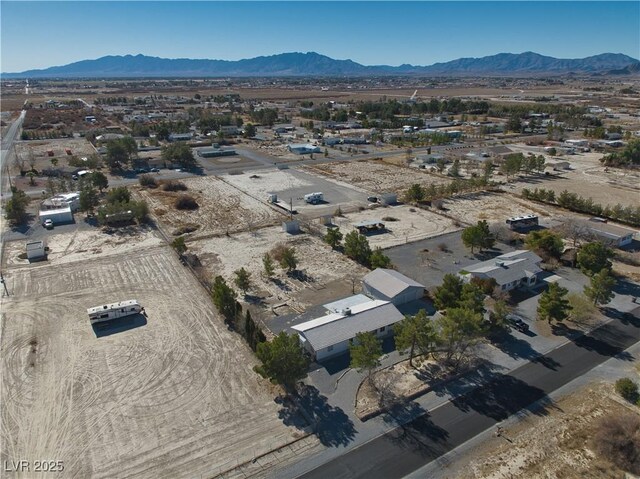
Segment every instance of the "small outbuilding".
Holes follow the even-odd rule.
[[[362,286],[363,292],[372,298],[390,302],[397,306],[422,298],[424,296],[425,286],[394,270],[382,268],[378,268],[364,277]]]
[[[384,193],[379,196],[380,200],[378,201],[383,205],[392,205],[397,203],[397,194],[393,193]]]
[[[35,261],[43,259],[46,257],[46,254],[44,241],[40,240],[36,241],[28,242],[27,241],[26,246],[27,259],[30,261]]]
[[[39,219],[41,223],[48,219],[52,220],[53,224],[72,223],[73,221],[73,215],[72,211],[71,206],[61,207],[57,209],[39,210]]]

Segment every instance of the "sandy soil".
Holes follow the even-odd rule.
[[[639,413],[639,409],[625,404],[614,395],[612,384],[594,384],[561,399],[542,416],[530,415],[513,425],[504,428],[503,438],[492,438],[458,461],[442,477],[454,478],[463,477],[471,479],[500,479],[523,478],[531,479],[554,478],[576,479],[593,478],[624,478],[624,472],[595,454],[590,448],[589,441],[594,432],[594,424],[598,418],[606,414],[617,415],[632,412]]]
[[[540,205],[505,194],[495,193],[474,193],[450,198],[446,199],[443,204],[446,214],[456,218],[463,223],[473,224],[479,220],[485,220],[490,223],[495,222],[504,224],[505,219],[514,216],[519,216],[529,214],[536,214],[543,217],[549,216],[548,210],[553,208]]]
[[[373,194],[377,194],[389,192],[402,193],[408,189],[412,184],[418,183],[424,186],[435,184],[449,183],[449,180],[413,168],[397,166],[380,161],[363,160],[365,161],[337,162],[314,167],[314,170],[329,177],[334,178],[364,189]]]
[[[369,271],[356,264],[340,253],[333,251],[325,244],[315,237],[305,234],[292,236],[282,232],[281,227],[260,228],[257,232],[245,232],[229,236],[222,236],[188,243],[189,251],[197,254],[205,269],[212,275],[220,275],[231,282],[234,276],[233,272],[243,267],[250,272],[254,286],[249,293],[263,297],[267,303],[274,304],[287,303],[290,308],[302,312],[309,306],[317,304],[317,298],[328,284],[343,280],[353,274],[359,279]],[[284,243],[294,248],[299,262],[298,269],[305,273],[305,280],[288,277],[276,264],[275,280],[266,279],[262,277],[263,270],[262,257],[278,243]],[[349,295],[351,290],[343,292]]]
[[[130,251],[132,247],[146,248],[163,244],[162,240],[149,228],[141,227],[132,227],[128,228],[113,229],[109,234],[98,229],[91,231],[76,231],[71,234],[56,234],[54,229],[54,233],[47,236],[45,243],[49,250],[46,263],[39,263],[33,264],[62,264],[77,261],[90,261],[97,257],[117,255]],[[24,241],[6,242],[5,258],[7,265],[29,265],[29,261],[20,257],[25,251]]]
[[[373,220],[380,220],[385,224],[386,232],[382,233],[371,233],[367,235],[369,243],[372,248],[378,247],[386,248],[455,231],[461,228],[455,226],[453,221],[440,215],[418,208],[411,207],[407,205],[382,207],[346,214],[342,217],[335,217],[334,222],[344,235],[354,230],[354,224],[362,221]],[[395,221],[384,220],[392,217]]]
[[[47,459],[64,461],[65,471],[55,477],[111,478],[115,476],[143,478],[212,477],[300,437],[303,431],[282,425],[272,386],[252,371],[255,359],[241,339],[229,331],[214,311],[210,299],[168,247],[153,245],[143,247],[139,245],[120,255],[89,256],[91,260],[4,270],[11,296],[2,303],[2,349],[1,424],[3,461]],[[108,302],[136,297],[146,308],[148,320],[140,316],[122,320],[119,330],[114,325],[93,330],[86,315],[86,308]]]
[[[277,192],[300,187],[313,186],[313,183],[304,180],[291,174],[286,170],[282,170],[263,169],[250,174],[232,175],[228,175],[224,177],[225,181],[230,184],[252,196],[265,202],[269,193]]]
[[[543,188],[553,190],[557,195],[564,190],[576,193],[586,198],[592,197],[594,201],[603,205],[614,205],[618,203],[625,205],[637,205],[640,194],[640,172],[626,169],[610,168],[605,168],[599,161],[603,154],[590,152],[573,155],[567,155],[560,158],[552,158],[548,161],[568,161],[572,169],[567,171],[557,172],[558,176],[536,178],[535,182],[522,181],[514,184],[515,190],[519,192],[524,188]],[[522,151],[526,154],[532,149],[520,146],[508,145],[515,151]]]
[[[159,189],[140,189],[140,194],[148,203],[151,211],[163,227],[170,233],[185,225],[197,225],[197,230],[191,235],[198,237],[253,229],[279,222],[284,217],[264,202],[246,194],[222,180],[214,177],[198,177],[181,180],[189,188],[185,192],[166,192]],[[174,202],[181,194],[188,194],[194,197],[199,205],[198,209],[193,211],[179,210],[175,209]]]
[[[96,150],[90,142],[83,138],[66,138],[62,139],[22,141],[16,143],[16,150],[18,157],[24,160],[28,169],[29,165],[29,158],[34,157],[36,161],[36,169],[51,168],[52,166],[50,159],[55,158],[59,159],[58,166],[67,166],[66,160],[72,156],[81,157],[87,157],[91,155],[96,154]],[[48,150],[52,150],[54,154],[53,158],[46,155]],[[72,155],[66,153],[65,149],[71,149]]]

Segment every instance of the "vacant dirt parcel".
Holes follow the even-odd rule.
[[[449,183],[448,179],[431,174],[419,169],[392,165],[381,161],[370,160],[366,161],[337,162],[309,168],[310,170],[361,188],[373,194],[379,194],[388,192],[403,193],[413,184],[418,183],[424,187],[433,184]]]
[[[254,358],[239,337],[228,331],[211,306],[210,299],[167,246],[137,247],[121,255],[93,256],[91,260],[52,265],[46,263],[10,269],[4,273],[12,296],[3,299],[1,417],[2,461],[47,459],[64,461],[65,471],[56,477],[93,478],[147,478],[212,477],[301,436],[300,429],[286,427],[278,417],[278,406],[268,384],[253,372]],[[119,330],[90,327],[86,312],[87,307],[136,297],[146,309],[147,317],[126,321]]]
[[[196,177],[180,181],[188,187],[187,191],[181,192],[164,191],[160,188],[156,189],[140,189],[141,194],[160,223],[170,232],[188,226],[193,226],[197,228],[194,236],[198,237],[214,234],[247,230],[272,224],[282,220],[283,216],[266,204],[242,192],[220,179],[213,177]],[[193,197],[199,205],[198,209],[190,211],[184,210],[177,210],[174,205],[176,199],[185,193]]]

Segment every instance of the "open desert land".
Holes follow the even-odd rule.
[[[605,167],[599,161],[604,154],[590,152],[566,156],[559,158],[550,158],[549,162],[566,161],[570,163],[572,170],[566,170],[550,176],[527,178],[514,184],[514,191],[520,192],[524,188],[532,189],[537,188],[552,189],[557,195],[564,190],[575,193],[586,198],[592,198],[596,203],[613,206],[619,203],[623,205],[636,205],[640,200],[640,172],[628,169]],[[530,152],[530,148],[520,148],[509,144],[509,148],[518,151],[522,151],[525,155]]]
[[[346,213],[340,217],[335,217],[333,221],[339,228],[343,236],[354,230],[354,224],[364,221],[378,221],[384,223],[386,230],[367,234],[367,240],[372,248],[386,248],[433,237],[459,230],[461,226],[456,226],[455,221],[444,216],[419,208],[412,207],[408,205],[396,205],[398,206],[379,207],[352,213]]]
[[[285,426],[279,417],[273,386],[251,370],[256,360],[239,336],[229,331],[213,308],[210,298],[169,247],[143,241],[118,254],[92,254],[76,261],[32,264],[28,267],[10,267],[3,272],[11,296],[2,299],[1,348],[2,352],[1,423],[3,461],[50,459],[64,461],[64,472],[55,477],[94,478],[143,478],[214,477],[245,463],[253,464],[255,458],[304,436],[304,430]],[[147,314],[121,319],[92,328],[85,308],[132,298],[139,299]],[[63,245],[64,241],[52,238],[51,244]]]
[[[534,214],[543,218],[550,216],[550,211],[557,210],[553,206],[541,205],[508,194],[502,193],[480,192],[461,195],[448,198],[443,201],[443,212],[465,224],[474,224],[479,220],[485,220],[489,223],[499,223],[504,225],[507,218],[515,216]]]
[[[302,218],[310,219],[334,213],[339,206],[342,211],[351,211],[367,205],[367,192],[361,188],[341,181],[335,181],[307,168],[280,170],[267,169],[254,171],[250,174],[230,175],[222,177],[225,181],[260,201],[266,201],[268,194],[273,193],[277,194],[279,200],[292,205]],[[304,202],[304,195],[314,192],[322,192],[324,196],[324,202],[314,205]]]
[[[317,238],[305,233],[294,235],[286,234],[280,226],[259,229],[253,232],[244,232],[227,236],[214,237],[203,240],[187,242],[188,251],[197,255],[209,277],[219,275],[225,278],[232,278],[235,271],[243,267],[251,273],[251,279],[254,285],[249,294],[262,298],[262,302],[270,306],[281,305],[302,313],[308,307],[319,303],[319,298],[325,294],[329,294],[331,299],[335,298],[334,294],[346,296],[351,293],[350,276],[361,278],[369,271],[365,268],[358,265],[339,252],[332,251],[330,247]],[[262,257],[280,242],[294,248],[301,275],[288,276],[276,264],[276,273],[273,279],[267,279],[263,277]]]
[[[493,437],[448,466],[437,478],[500,479],[522,478],[533,479],[560,478],[569,479],[614,479],[632,476],[596,454],[590,442],[594,435],[598,420],[604,416],[620,417],[639,414],[638,408],[626,403],[614,394],[612,384],[593,383],[560,399],[542,415],[529,414],[504,427],[503,437]]]
[[[306,168],[312,171],[325,175],[330,178],[358,187],[372,194],[379,194],[391,192],[402,194],[412,185],[417,183],[425,187],[431,184],[437,184],[450,183],[448,179],[431,174],[419,169],[392,165],[379,160],[360,160],[347,162],[338,162]]]
[[[186,227],[196,228],[192,236],[196,238],[247,230],[274,224],[282,220],[284,216],[266,203],[241,191],[219,178],[209,176],[190,178],[179,180],[187,186],[187,190],[174,192],[165,191],[161,188],[152,189],[138,188],[139,194],[148,202],[150,210],[169,234]],[[196,210],[177,210],[174,205],[177,198],[185,194],[190,195],[195,199],[199,206]]]

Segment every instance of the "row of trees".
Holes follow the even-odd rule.
[[[447,198],[459,193],[467,193],[485,189],[488,185],[488,180],[484,175],[483,177],[471,178],[467,180],[457,178],[446,184],[441,184],[437,185],[432,183],[426,188],[419,184],[415,184],[411,185],[405,194],[405,201],[416,204],[421,202]]]
[[[526,156],[521,153],[514,153],[506,156],[500,166],[500,171],[507,176],[507,178],[523,171],[526,174],[530,174],[536,171],[542,173],[545,168],[545,157],[542,155],[532,155]]]
[[[615,220],[635,226],[640,226],[640,206],[634,206],[630,205],[626,206],[619,204],[612,206],[607,205],[605,206],[594,202],[592,198],[585,198],[575,193],[571,193],[566,190],[557,195],[552,190],[538,189],[531,190],[524,188],[521,193],[523,198],[551,204],[573,211]]]

